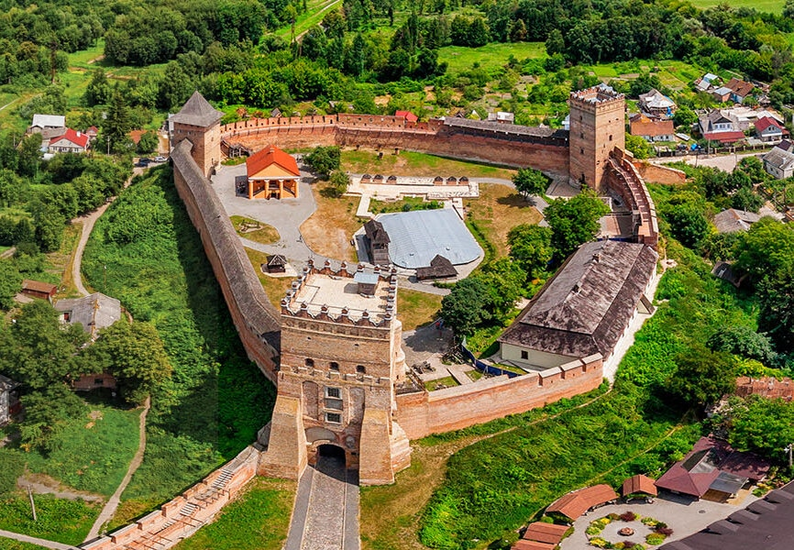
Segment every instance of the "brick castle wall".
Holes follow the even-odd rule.
[[[683,171],[665,166],[661,166],[645,161],[638,161],[634,160],[634,165],[645,182],[647,182],[671,185],[677,185],[685,183],[686,179],[686,175]]]
[[[433,434],[464,428],[513,414],[517,414],[595,389],[601,384],[603,377],[602,356],[597,355],[537,373],[511,378],[501,377],[432,392],[417,392],[398,395],[395,419],[405,431],[409,439],[414,440]]]

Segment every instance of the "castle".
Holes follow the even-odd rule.
[[[514,166],[530,166],[570,178],[572,182],[619,194],[634,214],[634,240],[655,247],[658,236],[654,207],[648,192],[624,145],[624,97],[605,85],[570,94],[571,130],[567,131],[456,119],[409,122],[404,118],[374,115],[339,115],[248,120],[220,126],[221,115],[197,91],[174,118],[172,161],[176,187],[201,238],[246,351],[278,389],[272,420],[259,436],[263,449],[256,470],[261,474],[298,479],[306,465],[324,452],[344,453],[348,467],[358,469],[361,484],[391,483],[396,472],[410,464],[409,440],[464,427],[544,405],[597,388],[603,379],[603,356],[598,353],[515,378],[500,377],[430,393],[406,380],[400,328],[396,307],[397,277],[391,270],[307,265],[281,302],[280,312],[269,302],[209,179],[225,151],[261,149],[266,143],[285,148],[335,144],[399,150],[405,149]]]

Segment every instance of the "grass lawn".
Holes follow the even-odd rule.
[[[425,388],[429,391],[434,391],[437,389],[441,389],[461,385],[451,376],[446,377],[430,381],[424,383]],[[438,387],[441,386],[441,388]]]
[[[291,277],[272,277],[267,275],[262,272],[260,266],[267,261],[267,254],[248,248],[244,248],[264,289],[269,299],[277,309],[280,309],[280,302],[295,279]],[[296,266],[296,269],[304,267],[302,266]]]
[[[404,331],[414,330],[418,327],[429,324],[435,320],[441,307],[442,296],[413,290],[399,288],[397,294],[397,307],[398,317],[402,322]]]
[[[42,548],[40,546],[16,541],[12,539],[0,538],[0,550],[39,550]]]
[[[317,204],[317,209],[300,227],[300,231],[307,246],[317,254],[339,260],[345,260],[351,262],[358,261],[355,249],[350,243],[353,233],[362,226],[362,222],[356,219],[355,214],[359,199],[358,197],[345,197],[335,198],[324,196],[322,191],[328,186],[327,182],[318,182],[311,186],[314,197]]]
[[[382,158],[378,160],[378,154],[371,151],[357,150],[343,150],[341,156],[341,167],[347,172],[363,174],[363,173],[425,177],[432,177],[440,175],[444,177],[456,176],[511,179],[517,171],[510,169],[502,168],[490,165],[455,160],[426,154],[407,151],[401,151],[399,155],[384,153]]]
[[[703,9],[720,5],[726,3],[733,8],[738,8],[742,7],[751,8],[760,11],[764,11],[781,14],[785,1],[783,0],[708,0],[692,0],[691,3],[697,7]]]
[[[231,221],[238,235],[261,244],[270,244],[280,241],[280,236],[277,230],[273,227],[269,225],[252,219],[239,216],[231,216]],[[251,229],[243,229],[244,225]]]
[[[291,511],[296,487],[296,482],[274,479],[256,478],[249,486],[245,493],[232,503],[226,506],[219,516],[213,523],[202,528],[194,535],[175,546],[175,550],[280,550],[288,534]]]
[[[77,500],[73,501],[54,498],[52,495],[34,495],[37,514],[37,521],[33,522],[28,496],[20,492],[8,497],[1,497],[0,502],[2,509],[0,516],[0,529],[42,538],[73,545],[81,544],[100,512],[100,505]]]
[[[400,200],[387,202],[372,199],[370,203],[370,210],[373,214],[401,212],[416,210],[421,210],[442,208],[443,204],[438,201],[426,201],[420,197],[406,197]]]
[[[448,73],[453,74],[469,70],[475,62],[484,68],[501,67],[507,63],[510,55],[519,60],[530,58],[542,59],[547,57],[544,42],[518,42],[516,43],[493,43],[477,48],[472,48],[457,46],[445,46],[440,49],[438,62],[448,62]]]
[[[507,256],[509,249],[507,242],[507,235],[512,228],[521,224],[536,224],[540,222],[542,217],[538,210],[527,201],[514,189],[505,185],[497,184],[480,184],[480,197],[476,199],[465,199],[464,204],[468,211],[468,221],[475,223],[485,239],[494,247],[497,258]]]

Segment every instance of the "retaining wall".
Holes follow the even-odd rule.
[[[540,372],[511,378],[501,376],[468,384],[431,392],[422,391],[396,395],[397,409],[395,419],[412,441],[429,435],[464,428],[513,414],[517,414],[595,389],[602,383],[603,375],[602,356],[598,354]]]
[[[686,175],[683,171],[665,166],[658,165],[645,161],[635,161],[634,165],[645,182],[657,183],[671,185],[677,185],[685,183],[686,179]]]
[[[228,217],[209,180],[204,176],[191,155],[192,144],[184,139],[172,151],[171,158],[173,163],[175,186],[185,205],[190,218],[197,230],[243,345],[250,359],[256,363],[268,379],[275,383],[280,345],[280,314],[270,302]]]

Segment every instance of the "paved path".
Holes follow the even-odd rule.
[[[755,152],[731,154],[690,155],[679,157],[663,157],[651,159],[651,163],[661,165],[681,161],[694,166],[705,166],[717,168],[727,172],[732,172],[740,160],[746,157],[758,156],[763,154],[767,151],[755,151]]]
[[[11,532],[10,531],[0,530],[0,537],[3,537],[40,546],[57,550],[79,550],[76,547],[61,543]]]
[[[284,550],[360,550],[359,527],[359,492],[354,472],[345,470],[344,458],[320,456],[316,468],[308,467],[301,478],[299,485],[289,533]]]
[[[113,518],[120,503],[120,497],[129,484],[134,473],[142,463],[146,446],[146,420],[151,404],[151,398],[147,398],[139,420],[139,446],[134,456],[122,481],[114,493],[105,505],[88,534],[85,541],[91,540],[99,536],[102,527]]]

